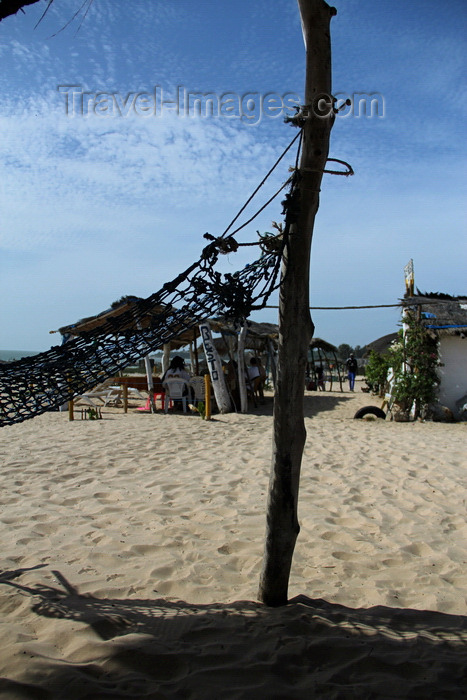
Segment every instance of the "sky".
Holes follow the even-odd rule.
[[[102,311],[124,295],[149,296],[200,257],[205,232],[219,236],[297,132],[284,121],[294,103],[304,101],[305,52],[296,0],[151,0],[96,0],[80,9],[84,0],[55,0],[41,22],[36,25],[47,5],[45,0],[0,23],[0,348],[41,351],[61,342],[51,331]],[[339,0],[332,23],[333,95],[354,100],[336,119],[331,136],[330,156],[350,162],[356,174],[350,178],[324,175],[311,256],[310,306],[336,306],[394,304],[404,295],[404,266],[413,258],[416,286],[422,290],[466,295],[466,149],[465,145],[467,4],[462,0]],[[312,311],[316,336],[335,344],[363,345],[398,328],[399,309]],[[296,156],[292,149],[239,220],[246,221],[286,181]],[[257,241],[257,231],[271,231],[271,221],[282,221],[280,196],[237,236],[239,241]],[[221,271],[234,272],[251,259],[251,247],[222,260]],[[195,114],[195,94],[212,94],[215,114]],[[275,308],[254,313],[252,320],[278,322]],[[374,109],[365,111],[358,95],[372,95]]]

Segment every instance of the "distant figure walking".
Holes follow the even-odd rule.
[[[261,399],[264,398],[263,386],[266,378],[266,373],[259,359],[255,357],[251,357],[249,366],[246,370],[246,377],[248,388],[253,392],[257,390]]]
[[[354,392],[354,386],[358,365],[353,353],[352,352],[346,362],[346,366],[348,374],[349,385],[350,391]]]
[[[317,385],[318,390],[323,391],[325,390],[324,371],[323,367],[321,364],[316,367],[316,371]]]

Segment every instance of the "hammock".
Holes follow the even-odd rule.
[[[264,250],[258,260],[236,273],[223,275],[214,269],[220,252],[233,252],[239,244],[231,237],[215,239],[204,249],[199,260],[156,293],[145,299],[136,301],[130,309],[117,316],[107,318],[97,327],[43,353],[0,366],[0,426],[17,423],[58,408],[74,396],[83,393],[169,342],[173,338],[215,315],[222,315],[240,321],[247,318],[253,310],[262,308],[277,285],[283,241],[279,250]]]
[[[204,234],[211,242],[203,249],[199,260],[157,292],[146,299],[136,301],[129,309],[116,316],[103,317],[103,322],[91,330],[83,331],[76,337],[43,353],[0,366],[0,427],[17,423],[58,408],[75,396],[84,393],[170,341],[210,317],[221,315],[241,323],[254,311],[265,307],[270,296],[277,287],[282,254],[286,245],[290,225],[296,217],[295,187],[299,176],[297,171],[302,132],[301,128],[219,238]],[[295,161],[294,173],[266,203],[247,221],[227,236],[229,230],[298,138],[299,144]],[[283,203],[285,220],[284,232],[279,226],[280,235],[264,234],[259,242],[239,244],[233,236],[246,226],[277,197],[287,185],[291,185]],[[234,274],[222,274],[214,269],[220,254],[234,253],[240,245],[259,245],[262,252],[259,258]]]

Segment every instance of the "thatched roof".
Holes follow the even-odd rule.
[[[316,337],[311,340],[310,345],[310,349],[320,349],[324,351],[324,352],[335,353],[337,352],[337,348],[333,345],[322,339]]]
[[[100,314],[82,319],[73,324],[59,328],[59,332],[65,336],[78,336],[90,331],[97,329],[102,326],[111,318],[116,318],[136,307],[143,299],[133,296],[127,296],[113,303],[111,307]],[[168,307],[161,305],[159,306],[151,307],[151,311],[144,315],[139,315],[138,321],[134,320],[130,317],[127,323],[121,327],[122,331],[133,329],[146,328],[158,314],[162,314]],[[193,340],[200,336],[197,326],[188,330],[183,329],[178,336],[171,341],[172,349],[178,349],[187,345]]]
[[[421,321],[426,328],[431,330],[438,335],[456,335],[467,332],[467,297],[463,296],[455,297],[446,294],[434,293],[419,293],[409,298],[404,298],[403,305],[407,307],[413,306],[418,309],[420,309]]]
[[[60,328],[59,332],[65,336],[78,336],[101,327],[111,318],[116,318],[136,307],[143,299],[133,296],[126,296],[113,304],[110,308],[99,314],[79,320],[75,323]],[[247,321],[247,332],[245,348],[261,352],[265,350],[270,339],[276,347],[278,335],[278,326],[275,324]],[[162,314],[167,307],[162,306],[152,307],[150,312],[143,316],[139,315],[138,323],[130,317],[128,321],[120,330],[146,328],[158,314]],[[188,330],[184,329],[170,341],[172,349],[180,349],[201,336],[197,324]],[[208,319],[213,332],[222,333],[231,336],[238,336],[239,329],[231,322],[222,318]]]
[[[110,318],[115,318],[137,306],[143,300],[134,296],[127,296],[114,303],[110,308],[100,314],[82,319],[73,324],[62,327],[58,331],[63,335],[77,336],[99,328]],[[277,324],[263,322],[261,323],[248,320],[245,348],[256,353],[263,353],[268,351],[270,341],[276,349],[280,332]],[[230,320],[223,318],[208,319],[213,333],[220,333],[225,337],[237,337],[240,329]],[[182,331],[170,341],[172,349],[179,349],[186,346],[200,336],[197,323],[192,329]],[[153,307],[146,315],[140,316],[138,322],[129,318],[128,323],[120,330],[143,328],[150,324],[154,317],[162,313],[166,307]],[[331,354],[337,350],[335,346],[319,338],[313,338],[310,344],[311,349],[318,348]],[[221,354],[227,354],[227,349],[223,339],[216,339],[216,345]]]
[[[377,339],[371,342],[366,345],[365,357],[369,356],[371,350],[379,354],[384,354],[397,337],[399,333],[393,332]]]
[[[266,349],[270,339],[276,348],[279,334],[279,329],[277,324],[265,323],[260,323],[248,320],[247,323],[247,330],[245,342],[245,348],[261,351]],[[216,318],[209,320],[213,332],[221,333],[225,336],[233,336],[237,337],[239,332],[239,327],[227,319]]]

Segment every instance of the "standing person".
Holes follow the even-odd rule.
[[[264,399],[264,394],[263,387],[266,377],[266,373],[259,359],[255,357],[251,357],[249,366],[246,370],[246,376],[247,384],[252,392],[258,389],[258,392],[261,399]]]
[[[324,370],[322,365],[321,364],[316,367],[316,371],[317,385],[318,390],[323,391],[325,390],[324,374]]]
[[[353,353],[352,352],[346,362],[346,366],[348,374],[349,385],[350,391],[354,392],[354,386],[358,365]]]

